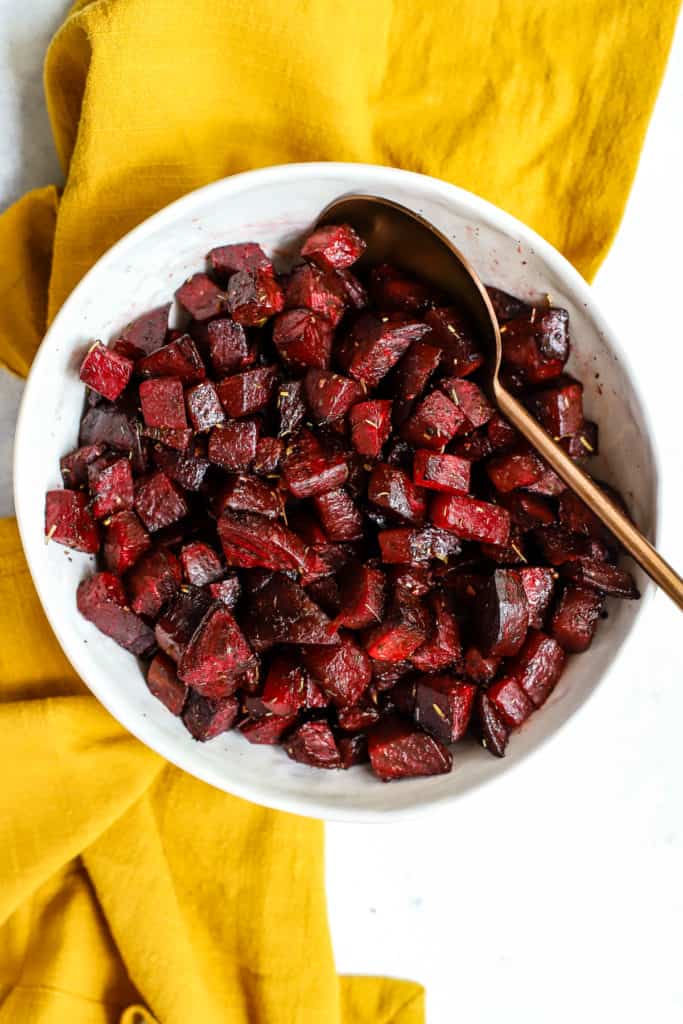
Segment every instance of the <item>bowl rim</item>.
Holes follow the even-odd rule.
[[[152,743],[145,735],[145,720],[117,706],[115,711],[105,689],[92,686],[81,667],[81,647],[53,618],[39,572],[33,570],[32,541],[25,533],[23,517],[23,437],[43,364],[53,335],[78,307],[81,297],[104,267],[116,262],[126,250],[162,225],[192,215],[192,208],[214,194],[227,199],[247,186],[319,178],[329,178],[350,173],[365,175],[368,192],[374,186],[406,185],[419,195],[462,203],[477,217],[531,245],[550,270],[564,278],[581,299],[627,376],[636,397],[645,430],[645,442],[653,476],[651,541],[655,544],[661,528],[661,476],[659,460],[653,443],[654,429],[647,404],[643,400],[629,356],[606,319],[601,306],[585,278],[551,243],[516,217],[474,193],[432,176],[392,167],[358,162],[313,161],[275,165],[237,173],[192,190],[142,221],[105,251],[79,281],[49,324],[34,357],[22,395],[15,428],[13,467],[13,492],[19,534],[29,570],[43,610],[57,640],[74,669],[102,706],[134,737],[175,766],[222,791],[273,809],[329,821],[353,823],[388,823],[445,808],[468,797],[503,776],[507,778],[534,757],[589,704],[598,688],[597,683],[572,713],[501,774],[475,780],[465,791],[441,794],[435,799],[397,808],[354,808],[336,805],[327,797],[262,793],[258,781],[247,783],[239,781],[227,788],[224,777],[209,764],[190,767],[170,737],[155,736]],[[613,674],[635,634],[637,622],[633,622],[599,679],[601,685]],[[642,618],[657,589],[649,580],[642,591],[638,618]]]

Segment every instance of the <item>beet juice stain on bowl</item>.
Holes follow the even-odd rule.
[[[99,559],[98,571],[81,582],[76,599],[80,613],[142,661],[149,691],[202,742],[236,727],[250,743],[281,744],[289,758],[317,768],[346,768],[365,761],[382,781],[451,771],[452,745],[473,733],[490,753],[503,757],[510,734],[544,704],[560,677],[568,654],[587,650],[603,611],[605,596],[639,597],[630,574],[616,565],[618,550],[610,534],[488,402],[477,380],[484,361],[472,327],[443,294],[387,265],[373,266],[361,281],[351,270],[365,243],[347,224],[317,228],[300,249],[304,261],[282,276],[255,242],[219,246],[209,253],[207,271],[194,274],[175,293],[186,319],[182,329],[168,330],[169,303],[138,318],[107,345],[96,340],[83,359],[80,374],[88,389],[77,449],[60,460],[64,487],[46,495],[46,536]],[[584,417],[582,383],[563,373],[570,351],[568,312],[560,308],[532,306],[493,287],[489,291],[503,334],[504,380],[573,458],[588,458],[598,450],[598,427]]]

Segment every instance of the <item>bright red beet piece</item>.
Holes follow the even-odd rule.
[[[213,700],[231,695],[238,685],[236,677],[246,670],[253,659],[253,653],[247,641],[231,613],[225,606],[216,604],[209,610],[200,623],[181,656],[178,672],[179,677],[201,695]]]
[[[436,526],[452,532],[462,539],[501,545],[507,544],[510,533],[510,516],[506,510],[490,503],[463,496],[436,495],[432,501],[430,513],[431,518]]]
[[[308,646],[303,653],[304,664],[313,678],[338,708],[357,704],[372,679],[372,670],[368,656],[354,641],[349,635],[344,635],[336,646]]]
[[[239,599],[241,592],[241,587],[238,575],[235,573],[230,573],[223,579],[209,584],[209,591],[213,599],[221,602],[231,609],[235,607]]]
[[[435,593],[426,599],[433,616],[433,624],[427,639],[412,655],[410,660],[417,670],[423,672],[438,672],[461,660],[462,654],[458,624],[445,595],[441,593]]]
[[[565,653],[554,638],[536,630],[531,630],[520,652],[506,667],[506,675],[514,678],[535,707],[539,708],[549,696],[560,677],[566,658]]]
[[[337,723],[340,729],[347,732],[359,732],[367,729],[376,724],[379,719],[379,710],[372,704],[364,704],[339,708],[337,712]]]
[[[380,569],[365,564],[351,566],[342,575],[340,589],[340,610],[335,620],[335,627],[344,626],[351,629],[361,629],[381,621],[384,608],[384,575]]]
[[[77,606],[80,613],[103,633],[136,656],[145,656],[151,653],[155,645],[154,633],[135,613],[125,606],[125,596],[120,581],[110,573],[103,572],[87,578],[80,583],[77,592]]]
[[[134,498],[133,478],[130,460],[126,458],[103,458],[91,463],[88,467],[88,480],[92,499],[92,514],[97,519],[102,519],[111,514],[126,509],[132,509]]]
[[[329,274],[309,264],[305,264],[294,269],[285,286],[285,309],[306,308],[323,317],[336,327],[345,312],[344,289],[332,281]]]
[[[296,570],[304,576],[318,572],[323,575],[327,568],[314,551],[309,549],[292,530],[261,515],[248,513],[229,513],[225,512],[217,523],[218,532],[228,565],[249,568],[259,567],[280,571]]]
[[[228,283],[227,296],[228,308],[233,319],[244,326],[251,327],[260,326],[270,317],[280,312],[284,305],[284,296],[280,286],[269,269],[264,267],[251,271],[240,271],[232,275]]]
[[[479,386],[472,381],[455,377],[440,381],[439,387],[453,403],[459,407],[464,414],[466,421],[460,428],[460,432],[465,432],[482,427],[487,424],[494,414],[494,410]]]
[[[329,365],[332,343],[332,326],[329,321],[307,309],[293,309],[279,315],[276,319],[273,330],[273,340],[281,359],[285,365],[295,370],[304,370],[310,367],[326,369]]]
[[[563,576],[577,585],[594,589],[606,595],[624,599],[638,599],[640,594],[630,573],[601,561],[587,558],[583,558],[580,562],[574,562],[564,565],[561,570]]]
[[[113,350],[118,354],[134,361],[139,359],[155,351],[164,344],[168,323],[170,302],[152,310],[140,316],[127,325],[113,344]]]
[[[372,770],[383,781],[412,777],[425,776],[448,773],[452,768],[452,757],[450,751],[438,740],[398,717],[382,720],[368,735],[368,748]]]
[[[252,420],[231,420],[224,424],[215,426],[210,433],[207,453],[209,461],[214,463],[231,472],[238,472],[247,470],[255,458],[258,435],[258,424]]]
[[[211,597],[202,589],[187,586],[180,589],[171,600],[164,612],[157,621],[155,628],[156,641],[161,650],[175,661],[179,661],[183,651],[209,607],[211,603]]]
[[[407,522],[418,524],[424,520],[426,509],[425,495],[420,488],[416,487],[405,472],[397,467],[382,462],[373,469],[368,484],[368,497],[370,501],[382,508],[386,509]]]
[[[330,540],[343,542],[355,540],[363,537],[363,518],[359,510],[350,496],[344,489],[337,489],[314,497],[313,501],[326,533]]]
[[[175,378],[164,377],[142,381],[139,388],[143,417],[147,426],[171,429],[185,429],[187,425],[183,387],[182,382]]]
[[[415,410],[401,428],[401,435],[407,442],[415,447],[439,451],[450,441],[465,421],[464,413],[440,391],[434,391],[418,404]]]
[[[201,432],[210,430],[213,426],[223,423],[226,418],[215,386],[210,381],[204,381],[189,389],[186,394],[187,407],[191,421],[195,431]]]
[[[326,453],[314,436],[307,432],[301,432],[296,440],[285,452],[282,470],[282,479],[288,490],[297,498],[311,497],[338,488],[344,484],[348,476],[348,466],[344,457],[338,454]]]
[[[260,269],[267,270],[273,274],[273,265],[259,244],[252,242],[220,245],[210,250],[207,257],[212,270],[221,275],[229,275],[243,271],[253,272]]]
[[[163,605],[173,597],[182,581],[182,574],[180,564],[174,554],[163,549],[149,551],[142,555],[126,576],[126,586],[132,610],[137,614],[153,618],[158,615]]]
[[[347,268],[357,261],[366,248],[365,242],[360,238],[353,228],[346,224],[340,225],[329,225],[318,228],[307,238],[301,249],[301,255],[322,268],[335,270]]]
[[[519,574],[526,596],[529,609],[529,628],[541,629],[552,597],[556,575],[553,570],[543,567],[525,567],[518,569]]]
[[[105,529],[103,548],[103,555],[105,564],[108,569],[120,575],[130,568],[151,545],[150,537],[135,513],[131,511],[123,511],[114,515],[104,523]]]
[[[398,361],[412,343],[420,339],[429,330],[424,323],[403,314],[392,313],[385,316],[379,317],[373,314],[364,314],[355,324],[349,336],[339,351],[338,356],[341,363],[352,377],[372,388],[377,386],[381,380]]]
[[[491,657],[485,658],[476,647],[470,646],[465,653],[464,662],[464,674],[468,679],[477,684],[484,684],[490,682],[495,676],[500,663],[500,658],[496,657]]]
[[[80,379],[94,391],[111,401],[115,401],[125,389],[131,377],[134,364],[131,360],[105,347],[101,342],[97,341],[91,346],[80,367]]]
[[[381,624],[371,629],[365,641],[366,650],[371,659],[389,662],[399,662],[410,658],[426,639],[430,625],[429,618],[424,608],[416,601],[405,600],[399,604],[395,603],[388,616]]]
[[[198,273],[193,275],[178,288],[175,294],[179,303],[195,320],[202,321],[219,315],[225,310],[227,301],[225,292],[204,273]]]
[[[232,418],[238,418],[252,414],[266,408],[272,400],[277,378],[277,370],[275,366],[259,367],[236,374],[225,379],[218,384],[216,389],[221,403],[228,416]]]
[[[357,383],[341,375],[325,370],[310,368],[307,373],[304,382],[304,394],[307,405],[314,421],[320,424],[328,423],[343,417],[360,396],[360,388]]]
[[[153,459],[157,467],[162,470],[171,479],[177,483],[184,489],[190,491],[200,491],[210,465],[209,461],[201,454],[197,454],[200,449],[183,452],[173,451],[159,444],[153,450]]]
[[[338,644],[340,639],[332,632],[330,619],[309,597],[301,587],[283,575],[274,575],[258,590],[249,596],[247,612],[242,621],[250,641],[256,650],[261,651],[276,643],[295,644]]]
[[[354,447],[359,454],[371,457],[378,457],[391,431],[391,416],[392,402],[388,400],[373,400],[355,404],[349,412],[348,419],[351,430],[351,440]]]
[[[443,350],[423,340],[414,341],[398,363],[395,373],[395,391],[396,401],[394,413],[395,422],[399,424],[405,420],[409,414],[415,399],[422,395],[430,378],[440,364]]]
[[[527,446],[493,458],[486,463],[486,471],[492,483],[498,492],[506,493],[517,488],[526,487],[534,483],[544,475],[545,465],[539,455]]]
[[[583,387],[579,382],[568,379],[562,385],[534,394],[530,401],[530,408],[548,432],[557,439],[570,436],[579,432],[583,426],[584,421],[582,400],[583,392]]]
[[[182,429],[151,427],[145,426],[142,431],[145,437],[155,444],[161,445],[179,452],[186,452],[190,449],[194,436],[192,430],[188,428]]]
[[[306,705],[307,693],[310,682],[308,675],[300,663],[299,657],[292,654],[285,654],[275,658],[270,666],[263,689],[262,698],[263,705],[270,713],[280,716],[290,716]]]
[[[416,722],[420,727],[445,744],[455,742],[463,737],[467,729],[472,711],[476,690],[476,686],[448,675],[424,676],[416,684],[414,717]]]
[[[177,716],[181,714],[189,692],[188,687],[177,678],[175,662],[162,653],[158,653],[153,659],[149,666],[147,674],[147,685],[152,695],[162,702],[171,713]]]
[[[253,512],[273,518],[278,518],[282,511],[282,501],[280,492],[272,489],[263,481],[255,477],[246,475],[232,476],[219,493],[216,501],[215,510],[218,519],[225,511],[244,512]]]
[[[284,444],[281,439],[274,437],[260,437],[257,443],[256,454],[254,462],[254,472],[260,475],[269,476],[275,474],[279,467],[282,456],[284,452]]]
[[[328,769],[341,768],[341,761],[336,742],[330,728],[325,721],[308,721],[298,727],[288,739],[284,745],[284,749],[290,758],[300,763],[314,767]]]
[[[90,444],[79,448],[60,459],[60,469],[64,487],[70,489],[79,489],[88,483],[88,469],[89,465],[99,459],[105,453],[105,446],[101,444]]]
[[[425,314],[425,322],[431,330],[428,340],[442,349],[442,365],[447,373],[460,377],[468,376],[483,365],[484,359],[471,329],[464,319],[453,307],[443,307],[430,310]]]
[[[534,705],[516,680],[511,677],[506,677],[490,686],[487,691],[487,696],[503,719],[510,728],[518,728],[530,715],[534,709]]]
[[[197,541],[186,545],[180,550],[180,558],[183,574],[188,583],[197,586],[203,586],[218,580],[223,576],[225,571],[221,560],[216,552],[206,543]]]
[[[206,379],[206,370],[195,344],[190,335],[182,335],[151,354],[140,360],[137,366],[139,373],[147,377],[176,377],[186,384],[191,384]]]
[[[479,648],[485,656],[509,657],[517,653],[525,639],[528,627],[529,614],[527,598],[518,572],[514,570],[498,569],[491,576],[477,597],[476,618],[475,623]]]
[[[507,724],[488,695],[486,691],[480,690],[476,696],[475,707],[482,746],[495,756],[503,757],[509,740],[510,730]]]
[[[471,462],[455,455],[442,454],[423,449],[415,452],[413,467],[413,477],[416,484],[421,487],[453,494],[468,494],[470,484]]]
[[[157,471],[137,486],[135,498],[135,510],[149,532],[153,532],[178,521],[188,514],[187,503],[179,487],[161,471]]]
[[[195,692],[191,691],[182,717],[184,725],[193,737],[200,742],[205,742],[231,729],[235,723],[239,712],[239,702],[235,696],[227,696],[221,699],[208,699]]]
[[[433,558],[446,561],[450,555],[459,553],[461,546],[456,538],[441,530],[428,527],[421,530],[402,528],[381,531],[378,535],[382,561],[391,564],[408,563],[412,564],[428,561]]]
[[[278,743],[286,731],[294,725],[297,719],[296,715],[285,717],[273,715],[266,715],[259,718],[248,719],[240,724],[239,730],[250,743],[264,745],[273,745]]]

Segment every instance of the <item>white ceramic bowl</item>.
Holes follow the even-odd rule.
[[[341,820],[385,820],[456,800],[462,794],[512,768],[554,734],[584,703],[607,672],[615,669],[617,657],[642,610],[643,602],[613,602],[589,652],[571,659],[558,687],[545,706],[512,739],[505,760],[495,759],[473,743],[455,748],[455,770],[449,775],[383,785],[363,766],[344,772],[317,771],[292,762],[279,747],[252,746],[234,731],[201,745],[148,692],[135,659],[95,629],[76,612],[75,593],[79,581],[93,570],[92,559],[44,542],[44,493],[60,484],[59,457],[75,447],[84,396],[77,369],[85,347],[94,337],[108,339],[138,314],[165,301],[189,274],[201,268],[207,250],[220,243],[255,239],[270,252],[288,251],[330,200],[352,190],[387,196],[417,211],[452,239],[486,281],[524,298],[539,299],[551,293],[554,303],[569,309],[573,347],[570,369],[584,382],[587,414],[599,422],[601,455],[593,464],[593,472],[621,488],[640,527],[654,540],[657,520],[657,473],[647,420],[623,351],[604,320],[586,282],[556,250],[522,223],[476,196],[438,180],[400,170],[354,164],[314,163],[274,167],[233,176],[187,195],[137,227],[99,260],[69,297],[45,337],[28,379],[16,433],[15,500],[22,540],[32,575],[48,618],[69,660],[99,700],[131,733],[179,767],[221,789],[265,805],[317,817]],[[644,596],[652,586],[637,572]]]

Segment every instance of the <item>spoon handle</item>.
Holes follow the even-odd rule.
[[[683,580],[661,556],[631,521],[601,489],[584,470],[580,468],[552,438],[519,401],[515,398],[496,380],[494,384],[494,391],[499,409],[524,436],[562,479],[609,529],[653,581],[660,586],[679,607],[683,610]]]

